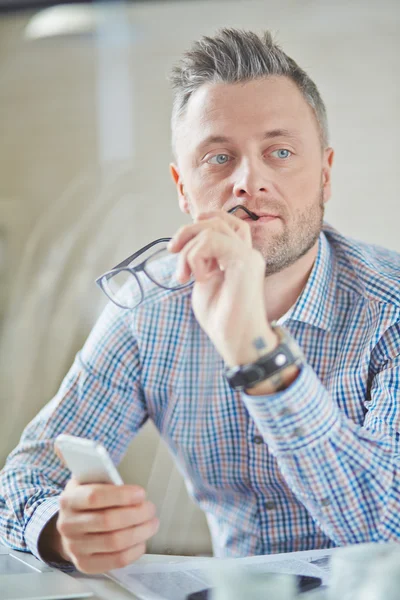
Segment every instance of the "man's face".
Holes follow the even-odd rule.
[[[322,151],[317,123],[314,113],[294,83],[286,77],[270,77],[260,80],[237,84],[207,84],[198,89],[189,100],[186,113],[181,119],[176,132],[177,165],[171,165],[172,174],[177,185],[181,209],[195,218],[199,213],[217,209],[228,210],[240,203],[262,217],[256,221],[248,220],[251,229],[253,244],[262,254],[266,261],[267,273],[277,272],[293,263],[315,245],[321,229],[325,202],[330,198],[330,171],[334,153],[330,148]],[[237,216],[246,217],[244,211],[237,211]]]

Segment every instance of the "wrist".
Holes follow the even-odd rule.
[[[262,356],[271,352],[279,345],[279,337],[275,331],[269,327],[265,327],[255,330],[251,335],[250,333],[246,334],[246,338],[242,340],[239,348],[231,349],[224,354],[226,355],[222,357],[227,367],[249,364],[256,361]]]
[[[261,396],[274,394],[287,388],[296,380],[301,370],[295,365],[289,365],[287,368],[271,378],[261,382],[254,387],[244,390],[247,395],[252,396]]]
[[[39,553],[43,561],[50,563],[57,563],[70,562],[70,560],[66,552],[65,552],[61,535],[58,531],[57,526],[58,512],[45,526],[42,531],[39,538],[38,547]]]

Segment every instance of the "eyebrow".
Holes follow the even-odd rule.
[[[292,132],[287,129],[281,128],[270,130],[263,133],[260,139],[267,140],[279,137],[293,138],[297,137],[295,132]],[[200,149],[207,145],[214,144],[227,143],[232,142],[232,138],[225,136],[211,135],[206,138],[199,144],[198,149]]]
[[[277,137],[288,137],[290,138],[297,137],[295,132],[292,132],[286,129],[282,128],[280,129],[276,129],[265,132],[263,136],[263,139],[269,139]]]

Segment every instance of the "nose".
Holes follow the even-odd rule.
[[[265,171],[265,164],[261,164],[256,160],[245,160],[247,161],[242,161],[235,173],[235,177],[233,189],[233,195],[237,198],[248,198],[256,196],[269,191],[270,185],[267,174]]]

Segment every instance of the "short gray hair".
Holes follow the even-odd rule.
[[[175,135],[178,122],[183,115],[191,95],[205,83],[236,83],[259,79],[271,76],[286,76],[295,83],[314,112],[317,121],[322,148],[327,148],[329,141],[329,137],[326,108],[316,85],[303,69],[274,42],[271,32],[266,30],[261,37],[254,32],[230,28],[225,28],[218,31],[214,37],[205,36],[195,43],[190,50],[185,53],[178,64],[171,70],[170,81],[174,94],[171,124],[172,128],[173,146],[175,145]]]

